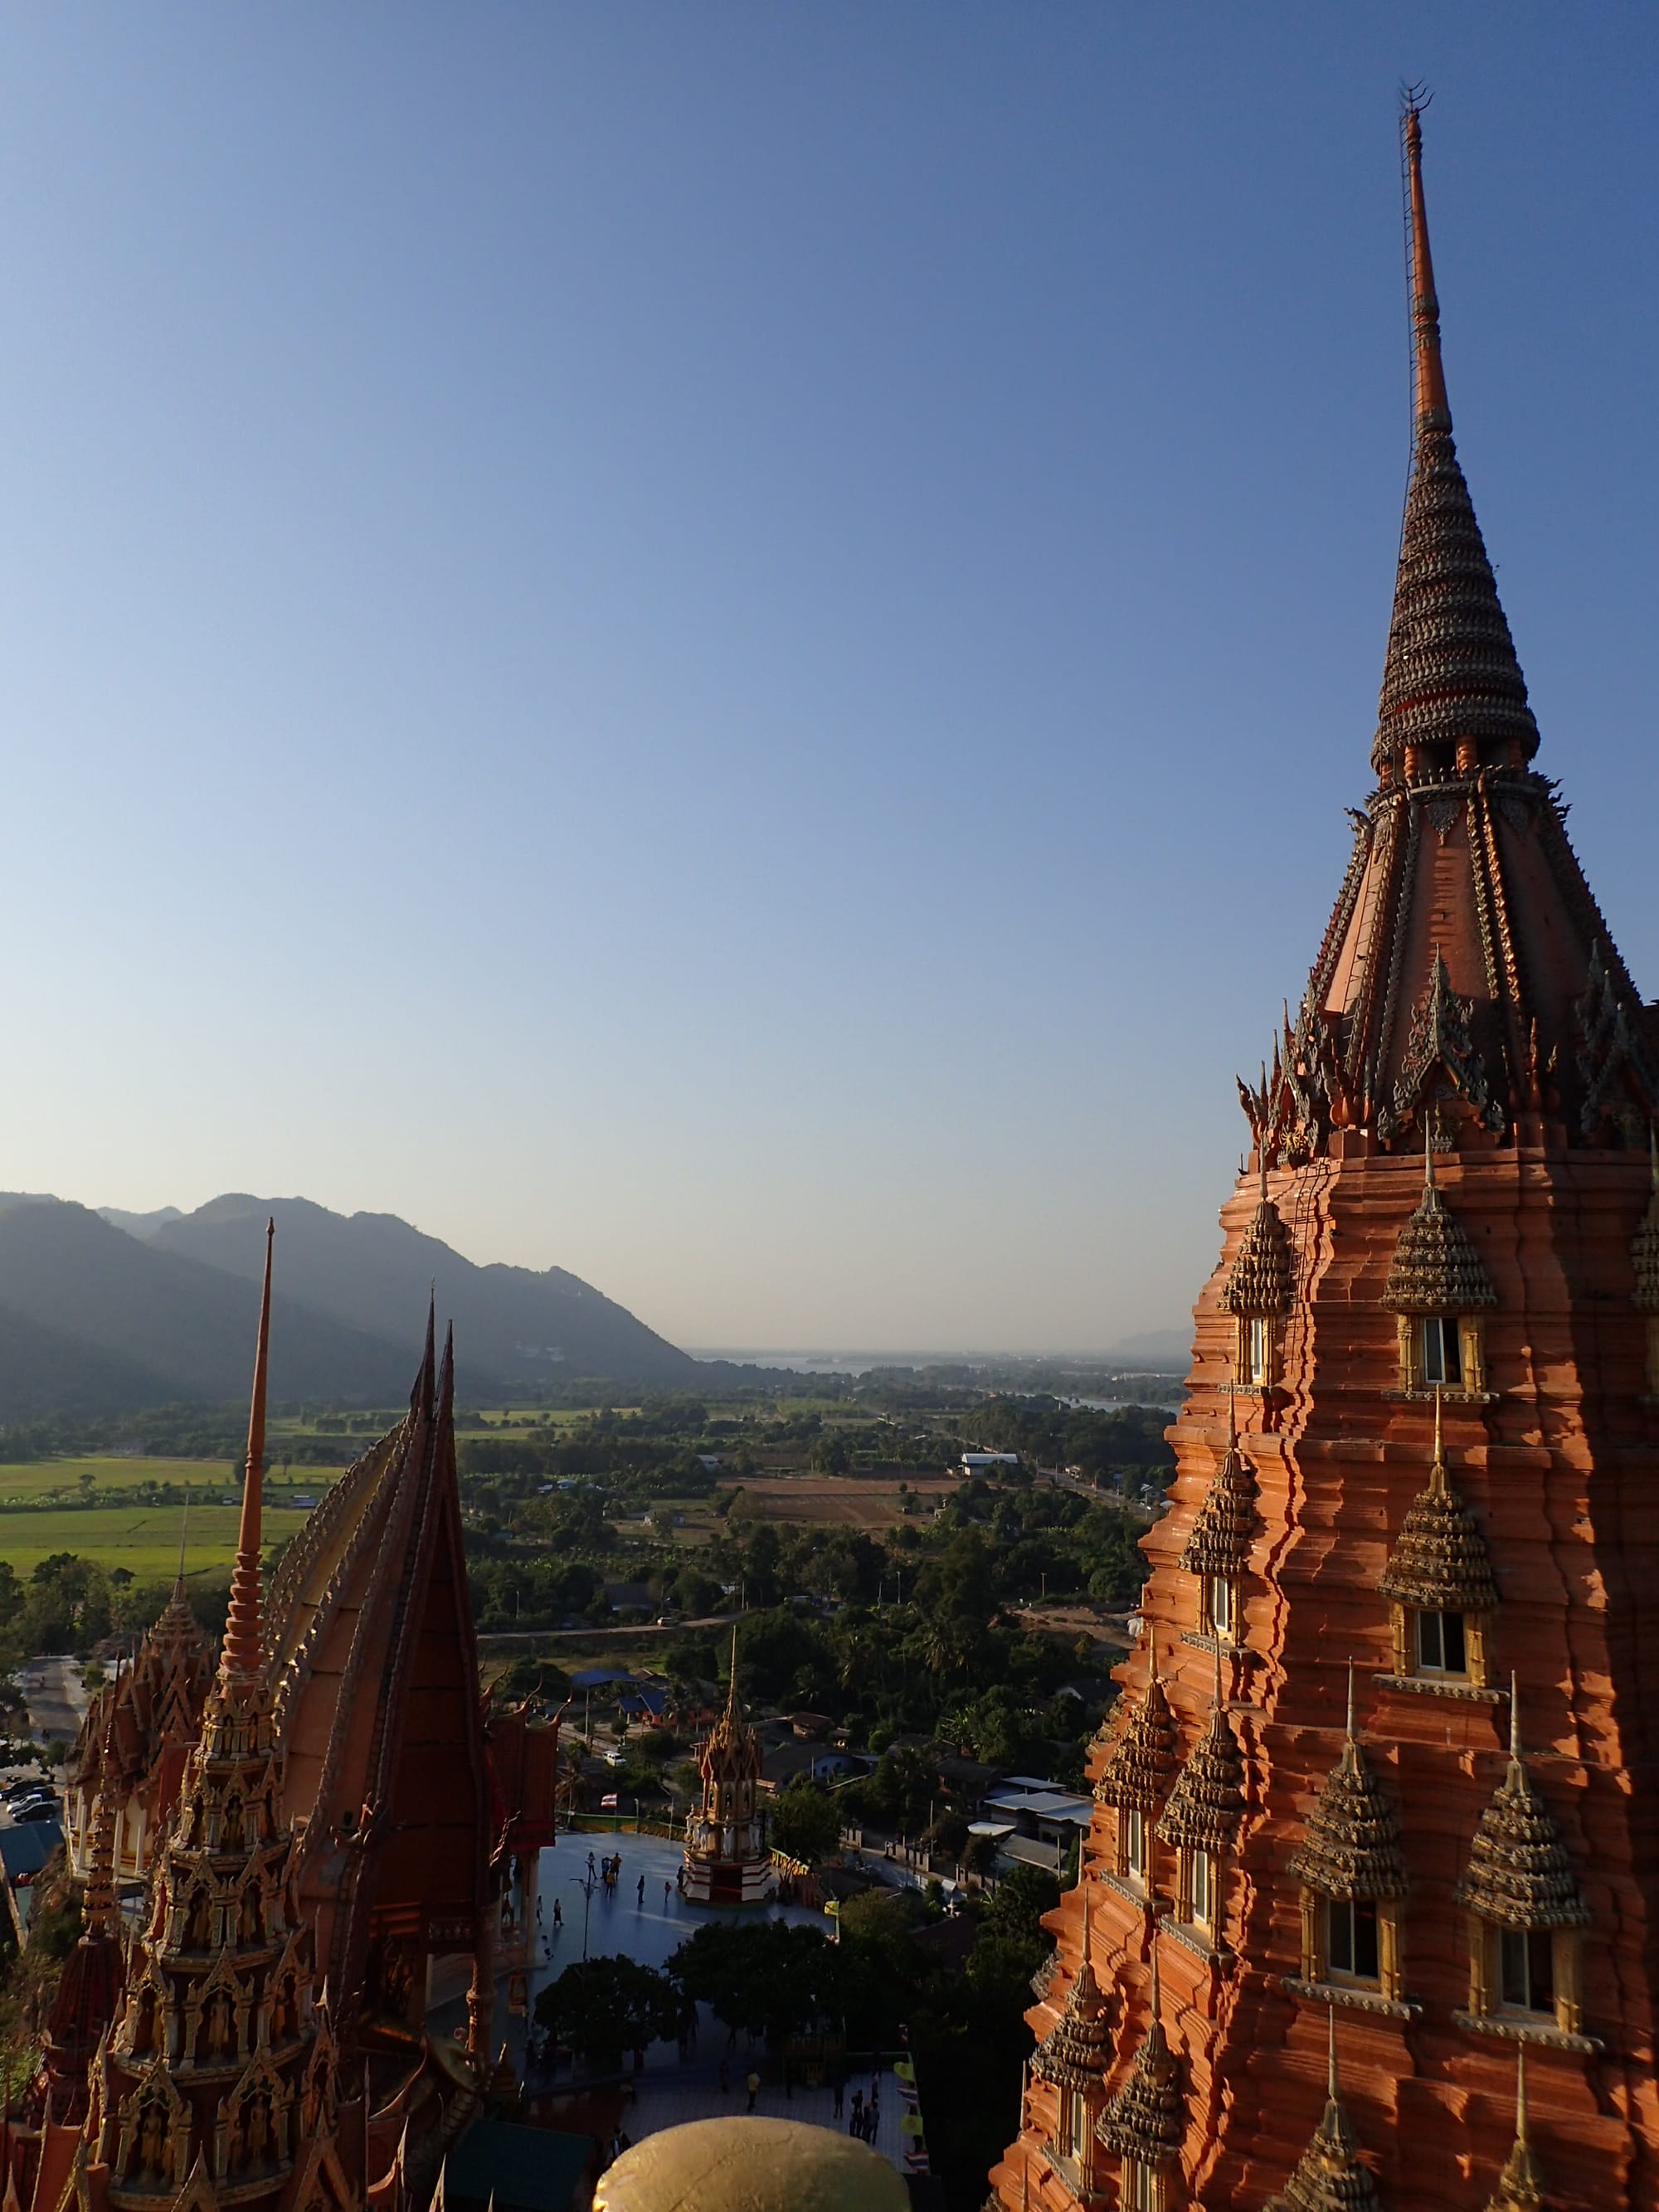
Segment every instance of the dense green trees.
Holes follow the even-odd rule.
[[[574,1962],[538,1993],[534,2007],[537,2023],[582,2057],[595,2073],[615,2071],[625,2053],[675,2033],[682,2008],[679,1990],[671,1978],[623,1955],[605,1954]]]
[[[776,1849],[810,1866],[832,1857],[839,1846],[842,1818],[836,1801],[805,1777],[799,1777],[772,1798],[769,1809],[770,1841]]]

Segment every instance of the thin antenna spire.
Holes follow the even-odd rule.
[[[732,1633],[732,1644],[727,1707],[728,1714],[735,1715],[737,1704],[738,1674],[738,1626],[734,1620]]]
[[[1150,1993],[1151,2026],[1154,2031],[1161,2026],[1161,1989],[1158,1939],[1159,1923],[1155,1918],[1152,1924],[1151,1948],[1151,1984]]]
[[[1522,2147],[1528,2144],[1528,2118],[1526,2079],[1526,2046],[1524,2042],[1518,2045],[1516,2107],[1516,2142]]]
[[[1328,2008],[1328,2093],[1331,2103],[1334,2104],[1340,2101],[1340,2085],[1337,2055],[1336,2021],[1336,2008],[1333,2003]]]
[[[269,1221],[238,1544],[221,1669],[221,1680],[248,1680],[257,1676],[262,1663],[262,1580],[260,1559],[264,1454],[264,1449],[274,1219]]]
[[[1357,1742],[1355,1692],[1355,1675],[1354,1661],[1351,1656],[1347,1662],[1347,1681],[1346,1736],[1349,1743]]]
[[[190,1498],[187,1487],[181,1515],[181,1526],[178,1567],[173,1594],[176,1600],[183,1601],[185,1597],[185,1571]]]
[[[1517,1675],[1512,1669],[1510,1692],[1511,1707],[1510,1748],[1511,1761],[1522,1762],[1522,1755],[1519,1715]]]
[[[1434,1121],[1431,1111],[1425,1111],[1425,1191],[1433,1190],[1437,1188],[1434,1164]]]
[[[1437,1495],[1444,1495],[1448,1486],[1448,1477],[1443,1449],[1443,1387],[1437,1383],[1434,1392],[1434,1443],[1430,1488]]]
[[[1410,206],[1412,282],[1412,319],[1415,373],[1414,392],[1416,416],[1449,414],[1442,359],[1438,310],[1432,269],[1423,181],[1420,117],[1422,103],[1415,92],[1408,94],[1403,122]]]

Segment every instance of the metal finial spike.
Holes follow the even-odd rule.
[[[1161,1991],[1158,1940],[1158,1923],[1154,1920],[1151,1949],[1151,1987],[1150,1990],[1151,2030],[1155,2031],[1161,2027]]]
[[[1510,1694],[1511,1706],[1510,1736],[1510,1756],[1512,1760],[1520,1761],[1522,1756],[1519,1716],[1517,1678],[1516,1672],[1512,1670]]]
[[[1328,2093],[1333,2104],[1340,2100],[1340,2087],[1337,2053],[1336,2021],[1336,2008],[1333,2003],[1328,2009]]]
[[[1422,176],[1420,114],[1427,102],[1418,88],[1409,94],[1404,118],[1411,239],[1413,337],[1415,364],[1414,386],[1415,412],[1419,421],[1425,416],[1449,412],[1442,359],[1437,300],[1435,290]]]
[[[1350,1743],[1357,1741],[1356,1725],[1355,1678],[1354,1661],[1351,1656],[1347,1662],[1346,1737]]]
[[[1434,1130],[1432,1112],[1425,1112],[1425,1190],[1433,1190],[1436,1187],[1434,1160]]]
[[[1526,2045],[1522,2043],[1518,2046],[1516,2116],[1516,2141],[1524,2147],[1528,2142],[1528,2119],[1526,2081]]]
[[[181,1529],[177,1575],[175,1579],[174,1597],[183,1600],[185,1594],[185,1579],[189,1505],[189,1492],[187,1487],[181,1515]]]
[[[1238,1440],[1237,1420],[1237,1391],[1235,1384],[1230,1381],[1228,1387],[1229,1431],[1229,1449],[1236,1452]]]
[[[1222,1666],[1220,1642],[1218,1637],[1215,1643],[1214,1656],[1213,1704],[1216,1711],[1218,1715],[1223,1709]]]

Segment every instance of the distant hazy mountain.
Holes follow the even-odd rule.
[[[491,1374],[519,1386],[568,1376],[660,1384],[696,1382],[698,1364],[588,1284],[559,1268],[540,1272],[501,1265],[479,1267],[395,1216],[362,1212],[346,1218],[303,1199],[272,1200],[229,1194],[155,1229],[146,1249],[199,1261],[252,1281],[263,1264],[263,1226],[269,1215],[277,1223],[278,1280],[311,1310],[380,1337],[407,1341],[413,1316],[423,1318],[430,1285],[435,1283],[439,1315],[455,1322],[458,1364],[472,1396]]]
[[[106,1411],[178,1400],[233,1401],[246,1395],[251,1372],[258,1297],[255,1284],[185,1255],[159,1252],[76,1203],[0,1197],[0,1419],[24,1419],[52,1411]],[[325,1398],[391,1405],[406,1390],[418,1356],[425,1310],[410,1310],[395,1343],[342,1325],[284,1291],[273,1299],[270,1389],[278,1400]]]
[[[148,1239],[158,1228],[181,1217],[181,1209],[170,1206],[149,1212],[131,1212],[118,1208],[105,1206],[94,1209],[104,1220],[140,1239]]]

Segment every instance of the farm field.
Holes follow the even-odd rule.
[[[233,1470],[227,1461],[122,1455],[54,1458],[29,1462],[0,1463],[0,1508],[9,1502],[61,1497],[73,1499],[88,1476],[94,1488],[137,1488],[144,1484],[190,1484],[201,1492],[228,1492],[240,1485],[240,1470]],[[318,1470],[331,1478],[336,1470]]]
[[[68,1552],[109,1568],[124,1567],[139,1580],[172,1577],[178,1565],[181,1516],[179,1506],[146,1506],[135,1502],[133,1505],[0,1514],[0,1555],[22,1579],[46,1557]],[[228,1573],[234,1553],[240,1509],[234,1504],[193,1505],[190,1512],[185,1563],[186,1574]],[[267,1498],[263,1529],[267,1543],[295,1534],[307,1517],[305,1510],[272,1504]]]
[[[759,1475],[742,1480],[742,1504],[766,1522],[781,1524],[816,1524],[884,1530],[903,1521],[898,1487],[900,1480],[908,1481],[910,1494],[919,1499],[917,1518],[926,1516],[955,1493],[960,1484],[959,1475],[917,1474],[907,1476]]]

